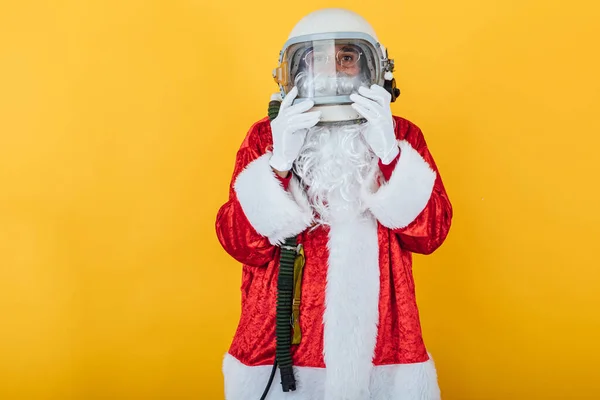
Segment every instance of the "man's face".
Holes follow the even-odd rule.
[[[358,75],[361,71],[360,62],[361,52],[359,47],[348,44],[337,44],[334,46],[327,46],[315,48],[306,56],[305,60],[309,66],[313,69],[315,73],[324,72],[330,72],[334,65],[337,72],[352,77]]]

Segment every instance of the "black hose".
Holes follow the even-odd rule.
[[[296,391],[296,382],[293,372],[291,351],[292,337],[292,327],[291,323],[294,281],[294,264],[296,256],[296,238],[292,237],[287,239],[281,249],[280,258],[278,280],[278,289],[276,311],[276,355],[275,360],[268,383],[260,400],[265,400],[273,381],[278,365],[280,369],[282,388],[284,392]],[[276,118],[280,108],[281,102],[273,100],[269,102],[268,113],[269,119],[272,120]]]
[[[272,384],[277,368],[277,361],[275,361],[272,370],[268,383],[264,391],[262,396],[261,396],[260,400],[265,400],[268,393]]]
[[[269,119],[272,120],[276,118],[278,114],[281,104],[282,103],[276,100],[273,100],[269,102],[268,113]]]
[[[280,371],[282,388],[284,392],[292,391],[296,391],[296,384],[293,372],[292,365],[291,345],[292,343],[292,327],[291,323],[293,296],[294,272],[294,263],[296,256],[296,238],[292,237],[287,239],[281,250],[280,261],[280,265],[278,277],[278,291],[276,315],[276,358]]]

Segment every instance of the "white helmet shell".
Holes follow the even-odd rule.
[[[349,10],[340,8],[326,8],[311,13],[304,17],[297,23],[289,34],[288,39],[296,38],[301,36],[337,32],[360,32],[369,35],[376,41],[378,41],[375,31],[368,21],[358,14]]]

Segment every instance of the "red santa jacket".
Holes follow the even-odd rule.
[[[251,398],[254,394],[235,394],[237,385],[256,384],[256,393],[269,372],[263,369],[273,364],[275,356],[275,319],[279,244],[294,234],[304,246],[305,259],[300,310],[301,344],[292,347],[293,362],[300,375],[311,381],[310,386],[322,388],[324,393],[350,393],[350,397],[369,392],[403,390],[377,386],[378,381],[401,379],[388,377],[401,372],[382,372],[384,366],[422,365],[430,359],[422,338],[412,272],[412,253],[430,254],[444,242],[451,226],[452,208],[437,168],[420,129],[405,119],[394,116],[396,135],[401,151],[398,159],[385,172],[385,167],[373,165],[373,185],[365,186],[361,196],[368,211],[365,218],[352,218],[331,223],[330,227],[314,226],[311,209],[296,177],[284,183],[275,175],[268,164],[272,142],[269,120],[265,118],[252,126],[238,152],[228,200],[219,210],[216,223],[217,236],[224,250],[243,265],[241,292],[242,307],[239,325],[225,361],[224,369],[228,399]],[[383,181],[374,174],[384,167]],[[302,399],[329,398],[306,394]],[[314,376],[320,370],[328,372],[320,377]],[[304,391],[311,391],[305,381]]]

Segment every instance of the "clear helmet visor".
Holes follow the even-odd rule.
[[[362,86],[369,87],[373,84],[381,84],[380,58],[372,44],[365,40],[359,39],[327,39],[296,43],[286,49],[282,56],[278,82],[286,94],[295,86],[298,88],[297,100],[310,99],[317,104],[351,104],[349,96],[357,91]]]

